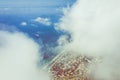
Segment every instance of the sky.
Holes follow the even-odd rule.
[[[13,26],[19,30],[26,33],[31,36],[34,37],[33,34],[40,33],[44,33],[48,34],[51,33],[51,36],[53,34],[57,35],[56,31],[54,29],[54,23],[56,23],[62,15],[63,14],[62,12],[63,8],[70,6],[76,1],[74,0],[53,0],[55,1],[51,0],[17,0],[19,1],[13,0],[1,0],[0,3],[0,23],[3,24],[9,25]],[[48,36],[47,34],[46,36]]]
[[[33,13],[40,13],[38,14],[42,13],[45,14],[46,13],[50,13],[48,14],[53,13],[59,12],[59,8],[66,7],[64,6],[70,5],[76,1],[74,0],[53,0],[55,1],[49,0],[17,0],[19,1],[13,0],[4,0],[6,1],[2,0],[4,1],[1,0],[0,3],[0,11],[1,15],[3,13],[13,13],[11,14],[16,13],[21,13],[19,14],[24,13],[30,13],[28,14]]]

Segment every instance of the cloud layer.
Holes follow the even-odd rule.
[[[57,25],[56,29],[59,30],[61,30],[71,35],[71,39],[72,41],[66,46],[72,50],[79,52],[77,53],[83,54],[89,56],[97,57],[101,57],[102,62],[97,64],[97,66],[95,66],[93,72],[93,76],[95,79],[96,80],[119,80],[120,78],[120,67],[119,63],[120,57],[119,51],[120,53],[120,21],[120,7],[119,5],[120,1],[118,0],[77,0],[77,1],[71,8],[64,11],[64,15],[60,20],[60,21]]]
[[[41,56],[40,56],[39,52],[40,48],[34,41],[22,33],[18,32],[11,33],[11,32],[4,31],[0,31],[0,80],[49,80],[49,77],[46,72],[45,72],[37,66],[38,61],[39,61]]]

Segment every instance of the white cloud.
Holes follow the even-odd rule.
[[[48,73],[39,68],[38,69],[37,63],[40,59],[39,52],[40,47],[31,39],[23,34],[24,33],[16,32],[12,33],[5,31],[0,31],[0,80],[50,80],[49,77]]]
[[[67,35],[64,35],[60,36],[60,37],[57,42],[59,45],[65,45],[69,43],[68,40],[68,36]]]
[[[27,22],[21,22],[22,27],[23,26],[27,26]]]
[[[50,26],[52,24],[49,18],[48,18],[36,17],[38,18],[34,19],[35,22],[48,26]]]
[[[120,53],[119,55],[120,49],[120,21],[120,4],[119,6],[120,0],[77,0],[77,1],[70,9],[66,10],[65,14],[64,15],[60,20],[60,21],[57,25],[56,29],[61,30],[62,30],[71,34],[72,40],[68,45],[71,50],[74,50],[79,52],[80,53],[87,55],[87,56],[102,57],[102,62],[97,65],[94,69],[93,73],[95,78],[97,78],[94,80],[119,80],[120,78],[120,63],[119,65],[120,57]]]

